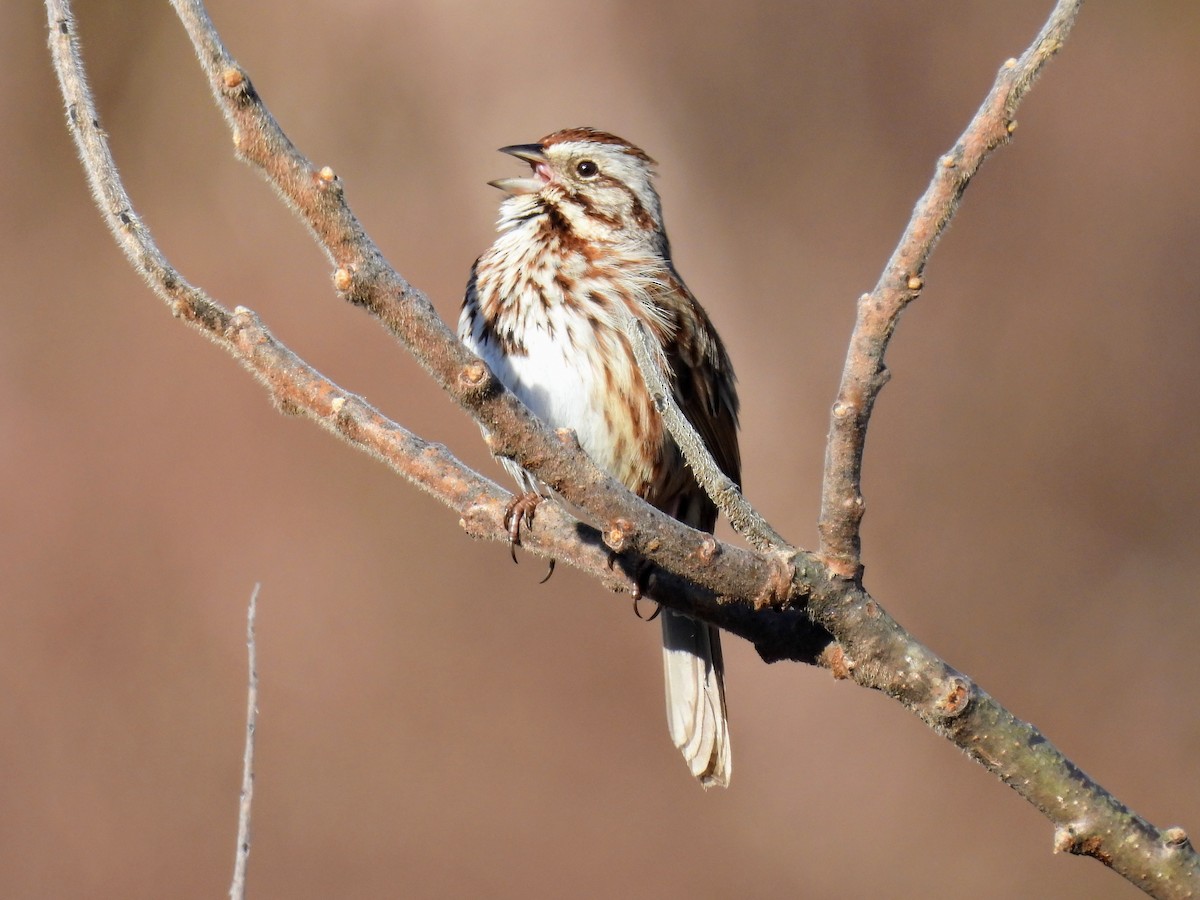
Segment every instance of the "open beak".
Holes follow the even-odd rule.
[[[514,177],[499,179],[489,182],[490,185],[513,195],[536,193],[550,181],[550,171],[544,151],[540,144],[521,144],[502,147],[500,151],[529,163],[533,171],[529,177]]]

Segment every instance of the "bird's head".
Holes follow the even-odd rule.
[[[626,233],[662,233],[661,203],[652,183],[654,161],[638,147],[614,135],[590,128],[572,128],[550,134],[535,143],[509,146],[500,150],[528,163],[532,169],[528,176],[499,179],[489,183],[512,196],[522,198],[532,195],[543,207],[556,209],[573,221],[585,216],[597,228]]]

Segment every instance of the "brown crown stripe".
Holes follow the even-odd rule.
[[[565,129],[549,134],[538,141],[544,148],[554,144],[578,141],[586,141],[611,145],[623,148],[624,152],[653,165],[654,160],[642,150],[624,139],[612,134],[589,127],[584,126],[573,128]]]

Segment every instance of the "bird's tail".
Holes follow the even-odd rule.
[[[661,611],[667,715],[671,737],[682,753],[692,773],[705,788],[716,786],[727,787],[731,772],[731,755],[724,689],[722,657],[719,630],[707,624],[665,608]]]

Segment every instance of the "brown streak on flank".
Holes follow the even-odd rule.
[[[614,367],[606,362],[601,368],[604,381],[604,396],[609,397],[613,397],[618,396]],[[606,409],[606,419],[609,413]]]
[[[629,418],[630,430],[635,437],[636,444],[642,449],[643,455],[649,451],[652,455],[647,457],[646,461],[656,473],[655,481],[660,478],[665,461],[663,453],[665,440],[664,423],[651,404],[646,402],[649,398],[649,392],[641,372],[637,369],[632,348],[627,338],[623,334],[620,339],[622,353],[630,363],[632,382],[630,392],[625,395],[625,409]]]
[[[606,429],[609,434],[615,435],[619,434],[619,432],[615,425],[614,416],[614,410],[609,407],[605,407],[602,413]]]
[[[642,150],[629,142],[615,135],[586,126],[559,130],[545,136],[539,142],[544,149],[554,144],[581,141],[598,143],[621,147],[626,154],[652,165],[656,162]]]
[[[631,429],[637,440],[644,446],[650,430],[646,418],[644,405],[636,402],[630,402],[628,406],[628,410],[630,418]]]
[[[573,290],[568,290],[563,292],[560,301],[563,308],[573,314],[578,314],[583,308],[578,292]]]
[[[604,343],[604,336],[605,328],[604,323],[601,323],[599,318],[590,312],[584,311],[588,319],[588,328],[592,329],[596,346],[602,346]],[[607,366],[604,370],[607,371]]]
[[[612,427],[610,421],[610,431],[612,432],[614,440],[613,447],[613,458],[617,460],[625,460],[629,458],[629,446],[630,442],[627,435],[619,430]],[[606,419],[610,418],[606,415]]]

